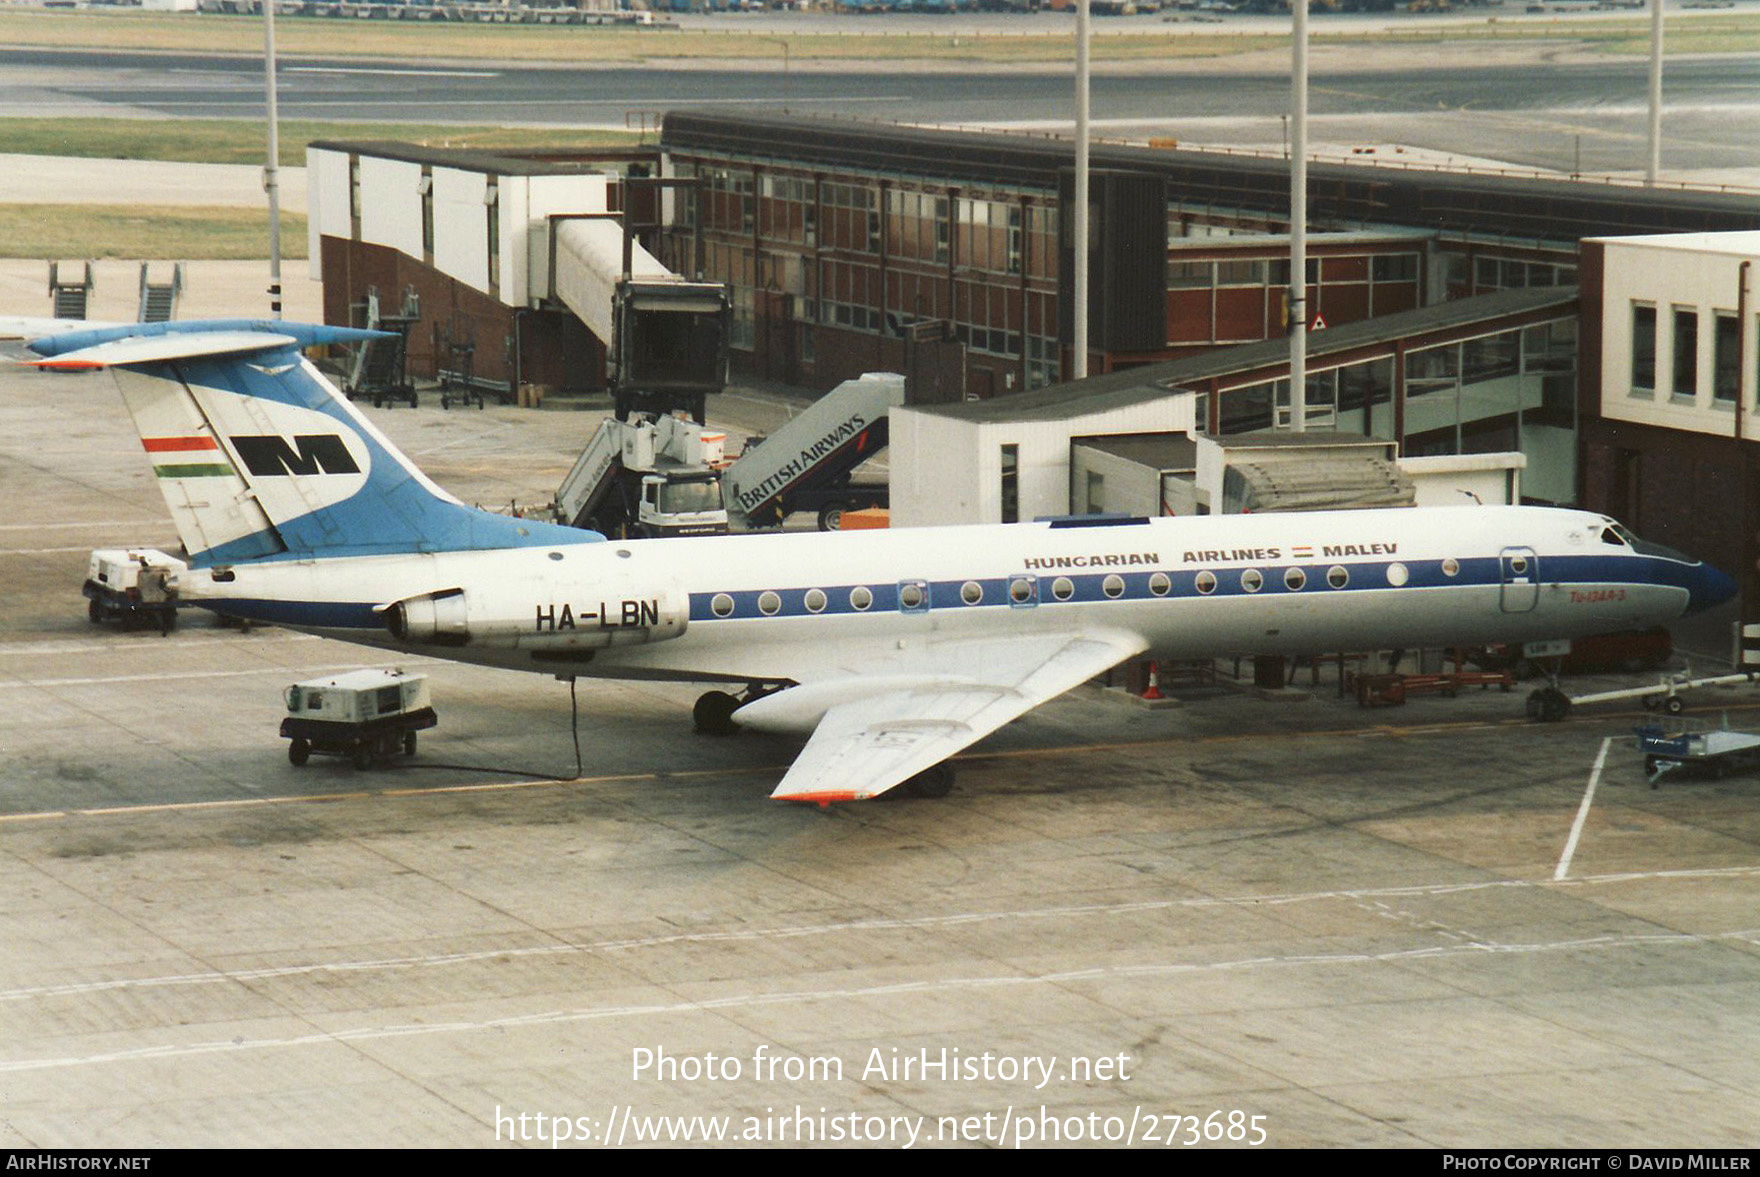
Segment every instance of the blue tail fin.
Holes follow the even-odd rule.
[[[303,356],[304,347],[376,338],[381,333],[270,321],[231,320],[133,325],[60,334],[31,343],[46,368],[110,368],[143,440],[179,533],[196,567],[259,560],[491,549],[600,541],[597,533],[503,516],[467,506],[432,483]]]

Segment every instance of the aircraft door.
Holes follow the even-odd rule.
[[[1539,593],[1539,573],[1537,557],[1530,547],[1510,547],[1502,549],[1499,559],[1501,590],[1501,609],[1508,614],[1532,611],[1537,604]]]

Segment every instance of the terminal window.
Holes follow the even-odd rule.
[[[1698,314],[1695,309],[1676,307],[1673,313],[1673,376],[1671,391],[1674,396],[1689,399],[1697,396],[1698,350]]]
[[[1654,393],[1656,353],[1656,311],[1653,306],[1634,304],[1632,310],[1631,359],[1630,388],[1634,395],[1648,395]]]

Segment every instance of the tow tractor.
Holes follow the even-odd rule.
[[[1733,685],[1760,681],[1755,671],[1698,678],[1692,678],[1689,671],[1662,675],[1655,685],[1569,696],[1554,685],[1531,692],[1526,703],[1529,718],[1542,722],[1558,722],[1563,720],[1573,706],[1606,702],[1637,700],[1644,709],[1677,715],[1685,710],[1684,692],[1700,687]]]
[[[288,713],[281,722],[280,735],[290,740],[288,755],[291,765],[302,767],[313,753],[349,758],[357,770],[380,766],[400,751],[406,756],[415,755],[418,731],[436,726],[438,720],[431,706],[426,676],[407,674],[401,670],[365,670],[294,684],[283,693]]]
[[[91,552],[83,592],[88,601],[88,618],[94,625],[116,620],[126,627],[153,626],[166,634],[176,625],[177,599],[167,583],[171,578],[187,570],[187,563],[155,549],[130,549],[102,549]]]

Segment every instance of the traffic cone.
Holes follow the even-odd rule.
[[[1160,700],[1164,698],[1158,687],[1157,663],[1150,661],[1149,666],[1149,675],[1147,687],[1141,698],[1149,701]]]

